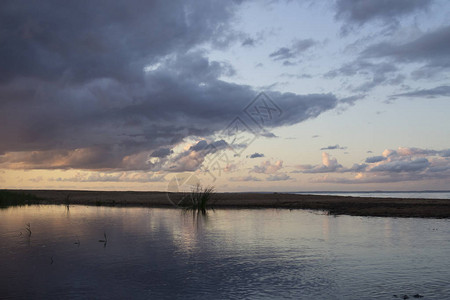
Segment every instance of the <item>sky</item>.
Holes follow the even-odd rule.
[[[449,190],[450,184],[450,2],[434,0],[243,1],[47,1],[0,1],[0,188],[17,189],[147,190],[176,191],[198,182],[204,186],[213,185],[217,191],[302,191]]]

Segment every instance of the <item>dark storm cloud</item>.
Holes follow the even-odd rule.
[[[152,152],[150,155],[150,157],[163,158],[172,154],[174,152],[171,149],[167,148],[162,148]]]
[[[391,98],[404,97],[410,97],[427,98],[431,98],[442,97],[442,96],[446,97],[450,96],[450,86],[440,86],[430,89],[423,89],[415,91],[404,93],[392,95]]]
[[[69,1],[62,3],[55,1],[30,2],[25,4],[14,1],[1,1],[0,26],[2,30],[2,46],[0,50],[2,61],[0,80],[8,81],[18,77],[37,77],[43,79],[54,80],[64,75],[74,80],[84,81],[95,78],[107,77],[122,80],[135,80],[142,76],[142,65],[150,63],[174,49],[185,51],[201,42],[208,41],[219,44],[223,42],[223,37],[229,35],[226,24],[235,9],[233,2],[214,1],[137,1]]]
[[[228,144],[223,140],[221,140],[209,143],[205,140],[201,140],[196,144],[190,147],[188,151],[209,151],[214,153],[220,150],[222,150],[228,147]]]
[[[338,103],[337,98],[332,94],[318,94],[298,95],[291,93],[285,93],[269,92],[268,94],[272,97],[283,110],[282,118],[275,119],[272,126],[292,125],[308,119],[317,117],[318,115],[327,110],[335,108]]]
[[[209,137],[223,130],[245,107],[257,95],[252,87],[221,81],[220,76],[233,76],[235,70],[228,63],[208,60],[206,52],[191,50],[206,42],[214,47],[225,47],[229,43],[241,39],[242,35],[229,29],[229,23],[239,2],[228,1],[113,1],[75,1],[62,4],[49,1],[31,2],[24,6],[15,1],[1,1],[0,6],[0,25],[2,29],[0,41],[0,167],[25,169],[32,168],[82,169],[159,170],[168,162],[170,149],[188,137]],[[333,94],[298,95],[291,93],[270,92],[270,96],[283,110],[282,116],[265,125],[268,128],[296,124],[336,107],[338,101]],[[175,169],[191,169],[199,165],[183,159]],[[201,162],[204,157],[191,148],[192,155]]]
[[[377,19],[387,23],[396,22],[398,17],[410,14],[417,11],[422,11],[427,9],[433,1],[431,0],[394,0],[396,1],[386,0],[367,1],[365,0],[338,0],[336,3],[336,13],[335,17],[338,19],[343,19],[351,23],[355,23],[357,25],[362,25],[370,21]]]

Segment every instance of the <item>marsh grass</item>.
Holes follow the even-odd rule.
[[[71,196],[73,196],[69,193],[70,194],[67,194],[65,199],[64,204],[66,208],[67,212],[68,211],[70,210],[71,200]]]
[[[97,241],[100,242],[104,243],[104,247],[106,247],[107,243],[107,236],[105,231],[104,234],[104,239]]]
[[[215,194],[213,186],[209,186],[204,188],[198,183],[191,191],[191,193],[186,196],[182,200],[179,205],[184,208],[188,210],[194,210],[200,212],[205,213],[209,205],[214,194]]]
[[[32,233],[31,228],[31,224],[29,223],[27,223],[25,228],[25,233],[24,235],[22,231],[20,231],[19,236],[25,239],[25,243],[29,246],[31,245],[31,237]]]
[[[29,193],[26,193],[22,191],[18,191],[0,190],[0,209],[9,208],[7,207],[16,206],[22,206],[35,204],[39,204],[41,199],[36,196]]]
[[[31,237],[32,233],[31,228],[31,224],[29,223],[27,223],[25,229],[28,235],[28,237]]]

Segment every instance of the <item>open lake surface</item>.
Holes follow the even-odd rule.
[[[251,209],[234,209],[210,211],[206,217],[177,209],[96,207],[72,206],[67,210],[65,206],[29,206],[0,209],[0,298],[55,299],[79,298],[122,299],[155,299],[166,298],[177,299],[284,298],[307,299],[397,299],[392,295],[423,295],[425,299],[450,299],[450,221],[433,219],[330,216],[320,213],[301,210]]]

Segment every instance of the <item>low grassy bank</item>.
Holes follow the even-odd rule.
[[[211,193],[215,198],[210,202],[201,197],[202,193],[198,194],[196,205],[192,205],[191,197],[185,198],[190,194],[180,193],[123,191],[87,191],[65,190],[32,190],[18,191],[11,190],[7,192],[23,192],[25,200],[22,205],[34,204],[36,200],[26,194],[36,195],[38,204],[48,204],[67,205],[69,201],[71,205],[129,206],[164,207],[175,207],[175,203],[179,203],[183,206],[182,202],[193,210],[202,210],[203,203],[207,203],[205,207],[213,205],[215,209],[226,208],[273,208],[296,209],[308,209],[326,211],[330,214],[337,215],[392,217],[446,218],[450,218],[450,199],[415,199],[356,197],[296,194],[282,193]]]
[[[1,190],[0,191],[0,209],[5,208],[12,206],[21,206],[28,205],[39,204],[41,199],[35,195],[25,192],[21,191]]]

